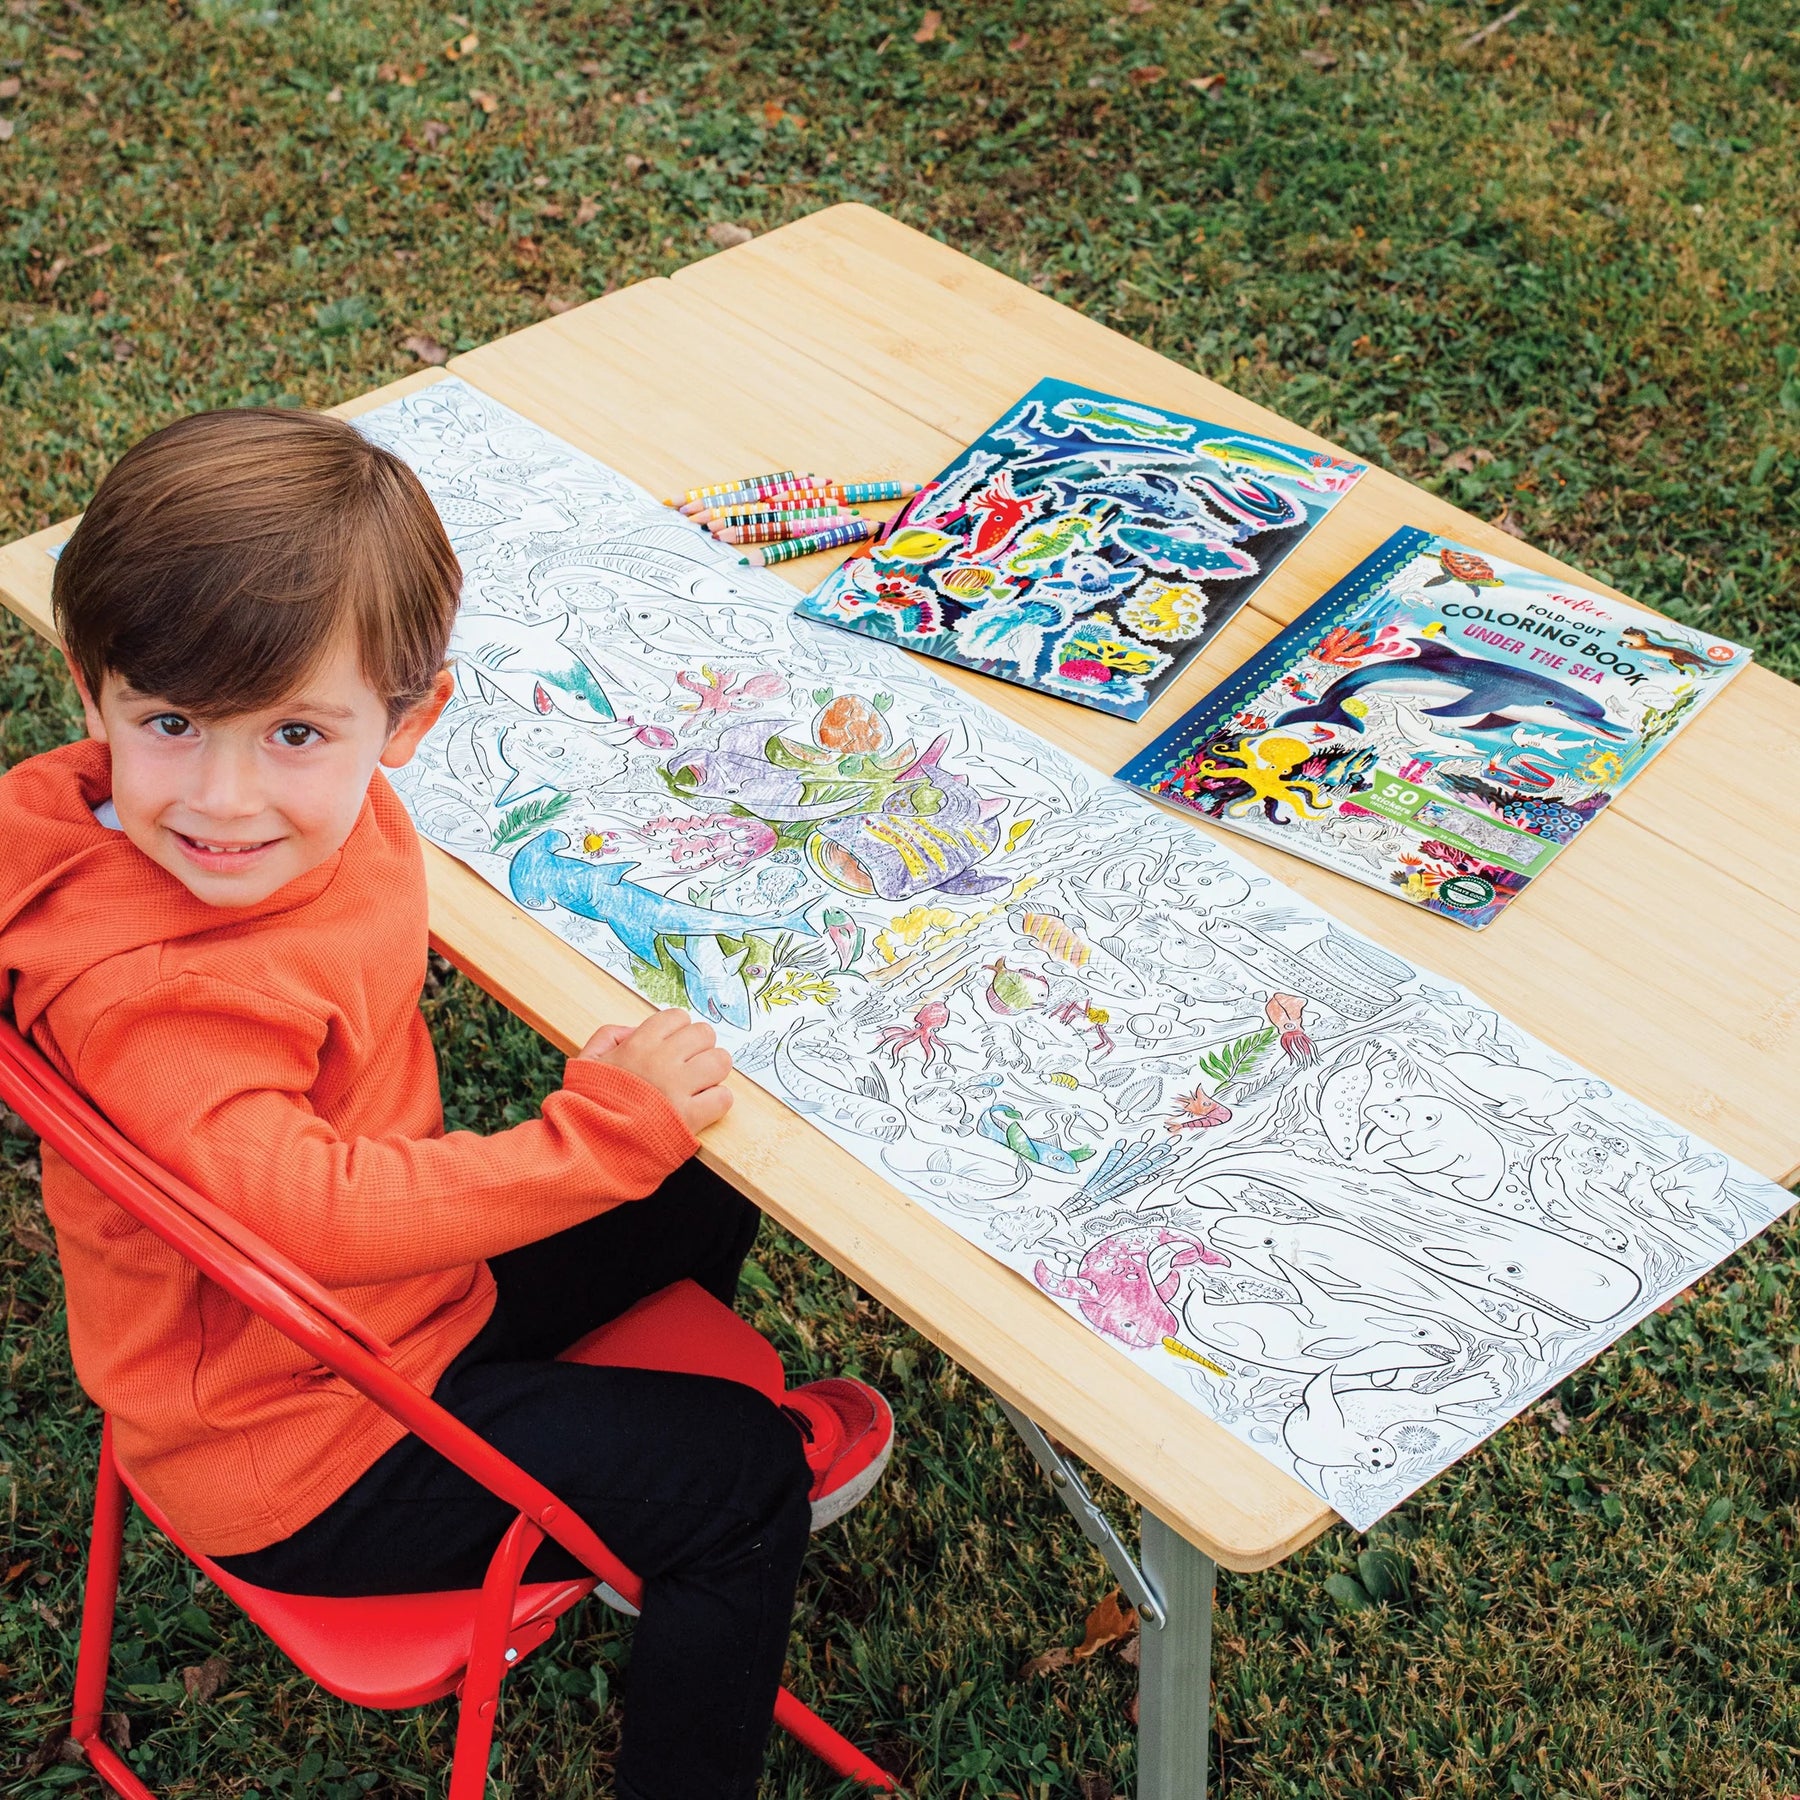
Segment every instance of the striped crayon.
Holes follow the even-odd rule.
[[[807,537],[789,539],[746,551],[746,560],[764,567],[856,543],[872,535],[878,527],[873,521],[858,519],[849,524]]]
[[[782,536],[802,536],[851,521],[857,516],[836,507],[799,514],[751,515],[708,525],[707,529],[714,536],[731,542],[758,542]]]
[[[768,485],[796,480],[813,481],[814,477],[792,470],[785,470],[738,478],[734,480],[686,490],[681,499],[666,499],[665,505],[676,507],[706,502],[714,497],[741,490],[756,490]]]
[[[788,511],[845,504],[835,499],[826,489],[814,489],[753,499],[720,501],[698,510],[692,516],[702,520],[749,511],[767,510]]]
[[[852,557],[869,554],[878,549],[880,545],[906,525],[926,498],[941,484],[933,480],[920,485],[918,490],[899,511],[881,525],[872,539],[851,553]]]
[[[713,534],[722,542],[737,544],[759,544],[817,536],[827,531],[862,522],[853,515],[838,514],[821,519],[798,522],[784,520],[758,525],[716,529]]]
[[[759,522],[769,519],[816,516],[851,511],[843,503],[808,496],[803,500],[753,503],[694,515],[697,522],[713,527]]]
[[[733,488],[719,488],[695,500],[682,500],[682,511],[689,514],[715,506],[742,506],[748,502],[777,499],[789,493],[817,493],[831,485],[823,475],[784,475],[778,479],[771,476],[763,481],[742,482]]]
[[[868,504],[912,497],[920,491],[920,484],[893,480],[856,483],[827,483],[821,491],[849,505]]]

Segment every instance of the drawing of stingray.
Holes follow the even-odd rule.
[[[615,714],[597,673],[578,652],[564,643],[575,622],[569,613],[533,624],[501,613],[463,613],[458,618],[452,653],[459,673],[473,683],[479,697],[491,701],[500,695],[528,713],[544,717],[554,712],[586,724],[610,721]]]

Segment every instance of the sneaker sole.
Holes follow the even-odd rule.
[[[864,1469],[840,1487],[811,1503],[812,1520],[810,1531],[815,1534],[841,1518],[867,1497],[879,1480],[889,1463],[893,1448],[892,1435],[877,1457]]]

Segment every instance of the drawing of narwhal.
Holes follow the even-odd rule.
[[[625,879],[635,861],[596,863],[558,854],[569,842],[567,834],[552,828],[532,839],[515,855],[508,875],[512,894],[521,905],[539,911],[556,906],[606,925],[630,955],[656,966],[658,939],[728,936],[789,931],[810,937],[818,934],[802,908],[774,918],[725,912],[681,902]],[[739,960],[698,953],[691,943],[668,948],[681,969],[689,999],[700,1016],[749,1025]]]
[[[1417,654],[1403,659],[1364,664],[1345,673],[1330,685],[1316,704],[1281,714],[1280,724],[1284,729],[1307,722],[1356,728],[1357,722],[1343,703],[1370,689],[1383,689],[1387,698],[1399,693],[1423,694],[1433,702],[1419,709],[1425,717],[1449,722],[1462,731],[1509,727],[1528,722],[1620,738],[1629,734],[1607,720],[1599,701],[1546,674],[1464,654],[1435,640],[1410,640]]]
[[[562,641],[574,622],[569,616],[531,624],[502,614],[465,613],[458,619],[453,654],[460,671],[473,683],[482,699],[504,696],[528,713],[546,717],[554,712],[585,723],[612,721],[615,714],[597,673],[577,651]]]

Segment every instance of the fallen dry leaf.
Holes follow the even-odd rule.
[[[778,125],[785,113],[785,104],[782,100],[770,99],[762,103],[762,111],[766,124],[772,127]]]
[[[1080,1800],[1112,1800],[1113,1790],[1109,1779],[1103,1774],[1095,1772],[1083,1774],[1079,1779]]]
[[[23,85],[19,77],[15,76],[0,79],[0,100],[15,98],[21,91]]]
[[[202,1664],[184,1667],[181,1671],[181,1680],[188,1699],[204,1703],[212,1700],[224,1685],[230,1674],[230,1666],[223,1656],[215,1654],[206,1658]]]
[[[589,197],[581,201],[575,213],[573,222],[577,227],[587,225],[599,216],[600,208],[597,202]]]
[[[542,259],[541,247],[530,236],[522,236],[513,243],[512,247],[515,260],[527,267],[535,267]]]
[[[449,354],[445,347],[429,336],[421,333],[407,335],[401,342],[400,347],[421,362],[433,366],[441,366],[447,362]]]
[[[1007,49],[1012,52],[1021,51],[1031,40],[1031,34],[1027,31],[1022,31],[1007,43]]]
[[[74,63],[83,60],[84,52],[77,47],[65,45],[51,45],[45,52],[47,59]]]
[[[327,92],[325,97],[326,103],[335,105],[341,103],[343,99],[343,89],[339,86],[335,86]]]
[[[543,303],[547,311],[555,315],[561,315],[582,304],[580,299],[567,298],[546,292]]]
[[[12,1227],[11,1235],[17,1245],[31,1255],[40,1256],[53,1254],[55,1249],[54,1242],[48,1233],[29,1220],[21,1220]]]
[[[454,62],[470,56],[478,49],[480,41],[479,34],[473,30],[460,39],[447,42],[443,47],[443,54],[446,59]]]
[[[722,249],[729,249],[752,241],[756,234],[748,228],[735,222],[721,221],[708,226],[706,235],[710,242]]]
[[[1509,506],[1499,518],[1492,522],[1496,528],[1510,536],[1523,540],[1528,535],[1514,520]]]
[[[1133,1609],[1123,1604],[1121,1591],[1115,1588],[1090,1613],[1086,1621],[1083,1641],[1072,1653],[1074,1661],[1086,1660],[1108,1645],[1129,1637],[1137,1628],[1137,1615]]]
[[[0,143],[5,143],[12,139],[15,129],[14,122],[10,119],[0,118]]]
[[[1471,473],[1477,465],[1495,461],[1493,453],[1481,447],[1469,447],[1457,451],[1443,457],[1441,467],[1455,472]]]
[[[1198,77],[1188,78],[1185,85],[1210,97],[1215,96],[1222,91],[1226,83],[1226,77],[1221,72]]]
[[[472,90],[468,98],[486,115],[491,116],[497,109],[499,103],[496,96],[486,90]]]
[[[582,75],[591,79],[605,74],[606,66],[599,61],[589,60],[577,65],[577,72]]]
[[[927,10],[924,14],[919,26],[912,35],[916,43],[925,44],[935,40],[942,22],[941,12],[934,10]]]
[[[646,166],[646,159],[634,153],[627,153],[622,160],[626,171],[631,174],[635,174]]]
[[[122,334],[113,336],[109,345],[110,354],[115,362],[123,363],[129,361],[137,352],[137,346],[134,340],[127,336]]]
[[[3,1579],[6,1584],[10,1584],[19,1579],[30,1570],[32,1565],[28,1558],[11,1564],[6,1570]]]
[[[445,123],[435,120],[426,120],[421,128],[421,134],[428,149],[434,149],[443,139],[451,134],[451,128]]]
[[[1139,1667],[1141,1659],[1141,1635],[1135,1632],[1132,1636],[1120,1645],[1119,1659],[1131,1667]]]
[[[1161,80],[1167,73],[1165,66],[1152,64],[1134,68],[1129,73],[1129,79],[1140,85],[1149,85]]]
[[[1016,1679],[1022,1682],[1068,1666],[1073,1658],[1070,1648],[1059,1646],[1032,1658],[1020,1667]]]
[[[1336,54],[1328,50],[1308,48],[1300,51],[1300,59],[1313,67],[1322,71],[1328,71],[1336,66],[1339,60]]]
[[[1129,13],[1139,15],[1147,13],[1153,9],[1154,0],[1128,0],[1127,9]]]
[[[131,1730],[129,1716],[123,1712],[107,1712],[102,1715],[101,1736],[112,1748],[122,1754],[131,1747]]]

